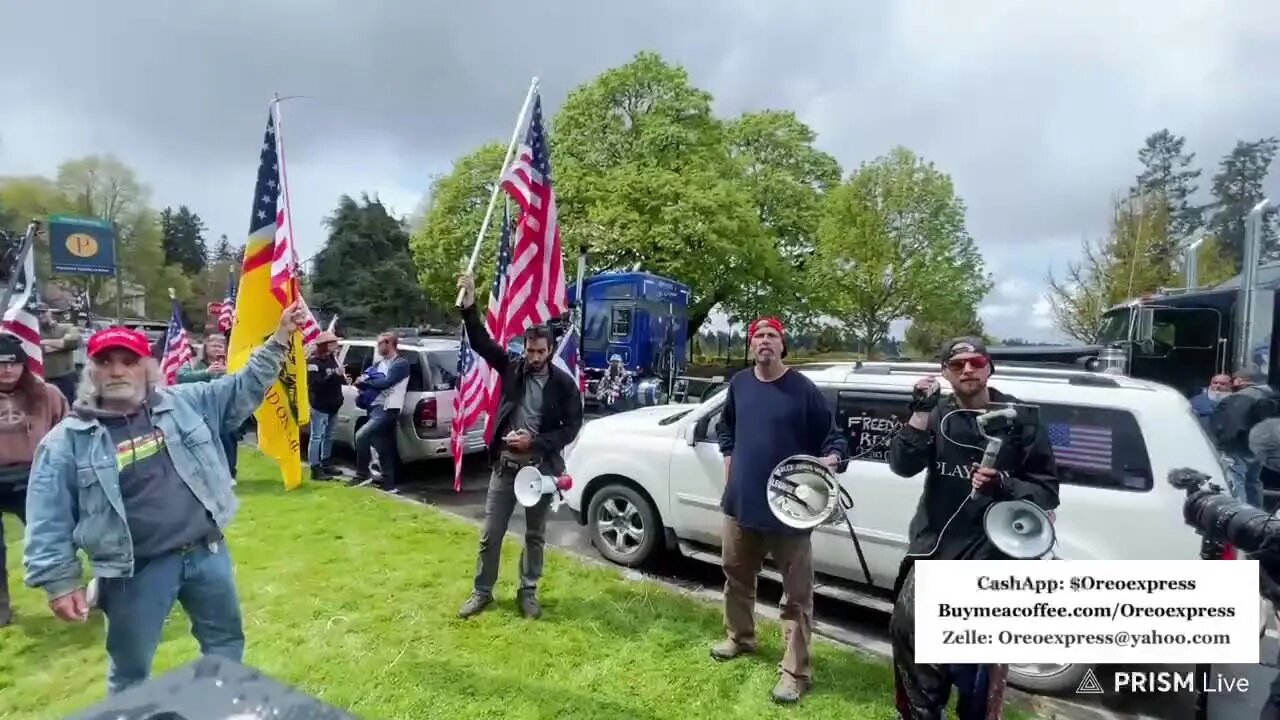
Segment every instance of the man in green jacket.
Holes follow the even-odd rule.
[[[223,376],[227,371],[227,345],[225,337],[220,333],[209,333],[204,339],[204,344],[199,357],[182,366],[177,373],[177,383],[181,384],[210,381]],[[237,448],[241,433],[237,431],[222,435],[221,439],[231,476],[234,481],[236,477],[237,461]]]

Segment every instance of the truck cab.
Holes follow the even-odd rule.
[[[587,381],[588,397],[592,397],[611,356],[620,355],[624,366],[636,376],[636,403],[642,405],[657,403],[659,393],[668,393],[670,379],[683,372],[687,348],[687,321],[689,289],[685,284],[647,272],[607,272],[585,278],[582,284],[582,361]],[[568,292],[570,303],[577,303],[577,286],[569,285]]]

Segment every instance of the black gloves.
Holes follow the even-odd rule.
[[[917,412],[930,412],[937,406],[941,396],[938,386],[936,383],[923,388],[919,387],[913,387],[912,395],[912,399],[909,405],[909,411],[913,414]]]

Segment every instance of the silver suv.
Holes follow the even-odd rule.
[[[404,405],[398,421],[396,441],[401,461],[406,463],[436,457],[450,457],[450,428],[458,380],[457,371],[459,340],[450,338],[401,338],[398,351],[410,363],[410,373]],[[334,420],[333,443],[353,449],[355,433],[367,420],[367,413],[356,406],[357,389],[349,385],[343,387],[344,403]],[[373,364],[376,339],[341,339],[338,351],[338,362],[350,377],[355,378]],[[484,451],[483,433],[486,419],[482,413],[480,421],[466,433],[464,455]]]

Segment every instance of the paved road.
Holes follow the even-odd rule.
[[[1098,679],[1107,692],[1100,695],[1081,695],[1069,698],[1036,697],[1035,702],[1051,717],[1062,720],[1193,720],[1192,700],[1189,696],[1157,695],[1121,695],[1111,692],[1111,676],[1101,671]],[[488,469],[482,458],[473,457],[464,462],[463,492],[455,493],[452,487],[452,467],[449,461],[431,461],[415,464],[406,469],[401,495],[437,507],[477,522],[483,519],[484,496],[488,480]],[[856,645],[886,656],[890,653],[887,628],[888,616],[884,613],[818,596],[815,607],[817,631],[835,640]],[[663,559],[645,573],[696,594],[711,598],[718,597],[724,578],[719,567],[675,556]],[[552,544],[595,560],[602,558],[591,544],[587,529],[577,523],[571,511],[565,505],[548,522],[547,541]],[[774,582],[762,581],[759,590],[760,612],[774,617],[782,589]],[[522,514],[518,509],[510,523],[509,532],[521,536],[524,527]],[[1213,720],[1237,720],[1233,717],[1214,712]],[[1257,718],[1256,713],[1244,717]]]

